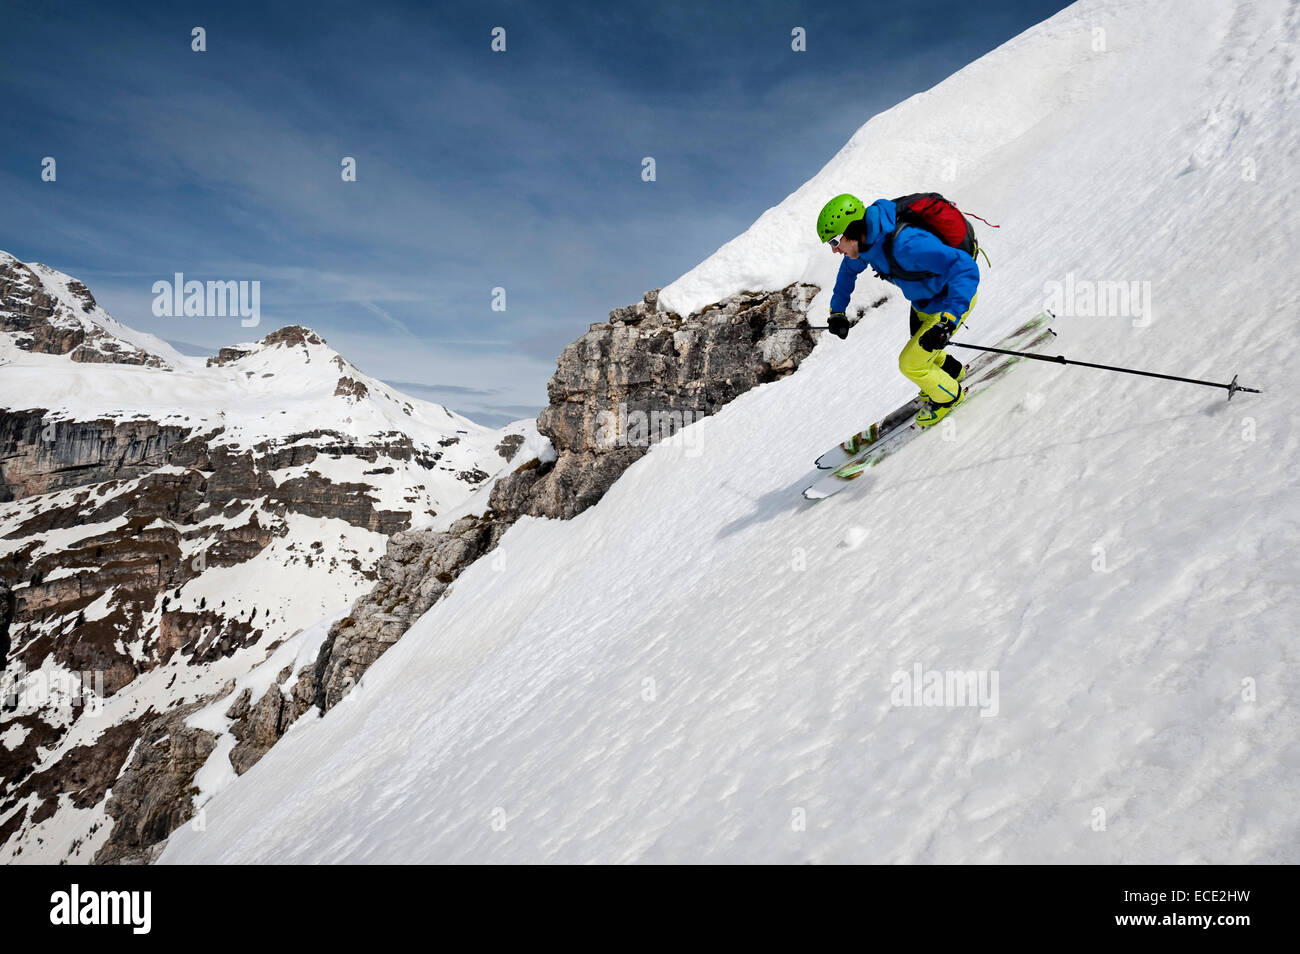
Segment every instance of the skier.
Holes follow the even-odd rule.
[[[910,339],[899,354],[899,370],[920,388],[923,402],[915,423],[924,428],[938,423],[966,397],[960,383],[967,369],[944,349],[976,303],[980,271],[972,255],[977,252],[972,229],[964,243],[970,251],[951,245],[926,228],[897,223],[896,201],[882,198],[867,207],[854,195],[840,194],[826,203],[817,220],[818,237],[843,256],[830,303],[829,331],[844,340],[851,325],[845,313],[857,276],[869,266],[877,276],[896,285],[910,302]]]

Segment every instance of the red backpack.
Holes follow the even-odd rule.
[[[896,206],[896,226],[893,232],[885,238],[883,249],[890,268],[890,277],[906,281],[921,281],[935,276],[935,272],[907,270],[898,265],[893,253],[894,243],[900,231],[909,226],[921,228],[933,234],[946,244],[974,257],[979,251],[973,226],[957,206],[937,193],[917,193],[893,199]]]

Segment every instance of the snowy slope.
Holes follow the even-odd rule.
[[[691,454],[662,444],[628,470],[596,507],[568,523],[523,519],[364,678],[352,703],[298,730],[208,804],[206,830],[174,833],[164,862],[511,861],[1300,862],[1295,811],[1297,717],[1289,686],[1300,601],[1293,568],[1300,539],[1298,437],[1287,392],[1297,359],[1294,283],[1300,7],[1286,1],[1086,0],[1005,45],[935,88],[866,123],[825,170],[659,297],[679,313],[731,291],[811,278],[828,290],[836,261],[811,238],[816,207],[840,190],[874,196],[937,188],[1003,227],[981,233],[991,258],[969,336],[989,341],[1044,305],[1055,280],[1150,282],[1151,315],[1061,316],[1061,350],[1078,357],[1226,380],[1237,372],[1265,395],[1240,395],[1054,365],[1029,365],[847,492],[816,506],[798,499],[814,455],[912,392],[894,366],[906,324],[905,304],[895,299],[843,342],[827,337],[794,377],[753,390],[700,424]],[[997,675],[996,706],[896,706],[897,675],[916,668]],[[856,301],[868,303],[882,288],[863,279]],[[956,179],[941,179],[945,156],[957,158]]]

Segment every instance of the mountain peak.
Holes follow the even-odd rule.
[[[172,370],[185,364],[184,359],[168,344],[155,336],[135,331],[121,324],[100,307],[84,283],[44,264],[23,262],[10,254],[0,250],[0,345],[28,353],[67,356],[72,362],[140,365]]]
[[[221,348],[217,355],[207,359],[207,367],[227,365],[259,352],[279,347],[300,347],[316,346],[329,347],[324,339],[310,328],[299,325],[289,325],[272,332],[256,342],[235,345]]]
[[[269,334],[262,339],[261,344],[268,347],[282,345],[292,346],[305,345],[325,345],[326,341],[311,329],[300,325],[290,325],[281,328]]]

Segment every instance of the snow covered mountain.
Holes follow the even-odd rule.
[[[112,830],[105,803],[146,726],[163,712],[206,699],[324,617],[337,616],[374,584],[377,565],[394,535],[466,511],[535,431],[530,421],[494,431],[436,405],[406,397],[355,368],[308,328],[288,327],[205,360],[182,355],[156,337],[134,332],[99,309],[85,285],[59,272],[0,253],[0,655],[4,660],[0,738],[0,858],[33,861],[90,860]]]
[[[88,288],[80,281],[39,263],[26,264],[0,250],[0,299],[5,303],[0,318],[0,364],[12,363],[15,351],[37,354],[65,355],[74,362],[128,364],[174,369],[185,365],[187,360],[168,344],[155,336],[137,332],[123,325],[98,306]]]
[[[866,124],[815,177],[658,296],[658,309],[683,314],[742,289],[777,289],[802,280],[822,289],[811,310],[823,314],[837,261],[812,238],[816,209],[839,191],[872,197],[936,188],[1002,227],[979,232],[991,259],[966,338],[991,341],[1050,302],[1057,305],[1060,350],[1072,356],[1225,381],[1238,371],[1259,397],[1047,364],[1030,364],[845,493],[816,506],[798,499],[816,453],[911,395],[894,362],[905,337],[906,305],[878,282],[860,280],[855,306],[889,295],[844,342],[824,338],[795,375],[757,387],[691,428],[696,454],[660,445],[630,466],[597,504],[567,522],[523,516],[499,540],[500,561],[478,560],[361,679],[356,700],[298,728],[207,803],[205,824],[172,834],[163,862],[877,861],[890,862],[1298,862],[1296,710],[1289,685],[1297,618],[1298,439],[1287,388],[1295,361],[1296,168],[1300,168],[1300,6],[1289,0],[1084,0]],[[978,708],[920,690],[967,672],[993,693]]]

